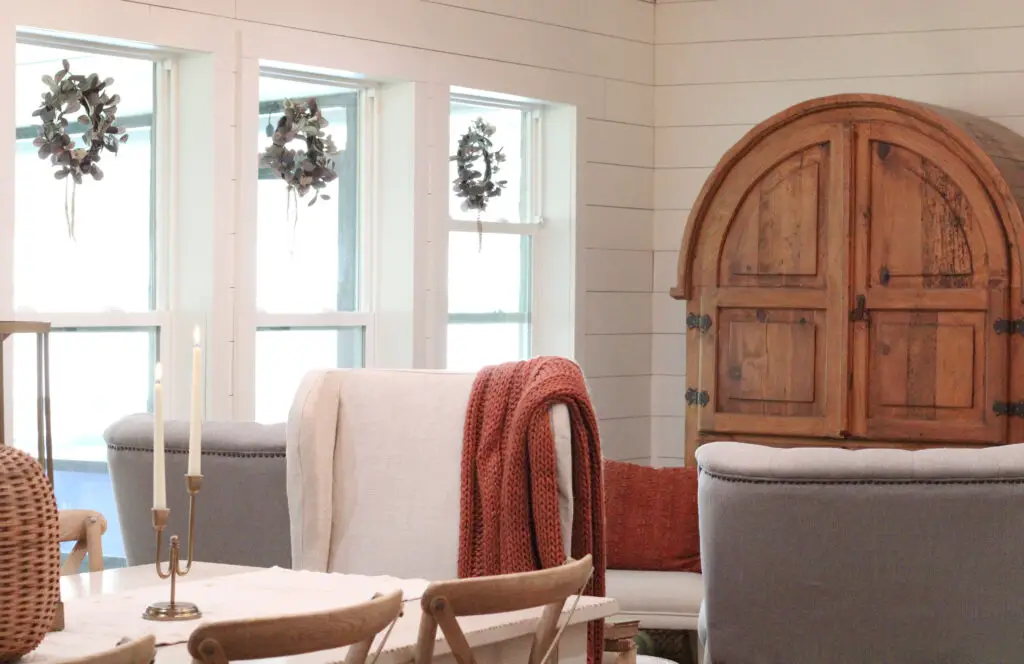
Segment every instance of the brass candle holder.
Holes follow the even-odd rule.
[[[167,525],[170,509],[153,509],[153,525],[156,532],[156,568],[160,579],[170,579],[170,602],[153,602],[146,609],[143,615],[144,619],[156,621],[181,621],[201,618],[202,613],[194,603],[176,601],[176,578],[186,576],[191,570],[194,557],[194,522],[196,496],[202,487],[203,475],[186,475],[186,483],[189,499],[187,562],[183,570],[180,564],[180,543],[177,535],[172,535],[169,539],[169,560],[166,572],[162,564],[163,532]]]

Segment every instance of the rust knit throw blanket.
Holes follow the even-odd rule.
[[[554,356],[484,368],[477,376],[471,391],[464,430],[461,485],[461,504],[458,572],[460,578],[538,570],[561,565],[568,558],[563,545],[559,510],[555,443],[548,408],[563,403],[569,412],[572,429],[573,522],[570,555],[576,559],[592,553],[595,572],[584,594],[605,596],[604,499],[602,481],[602,460],[596,418],[580,368],[569,360]],[[591,625],[589,662],[600,662],[603,645],[603,624],[598,620]]]

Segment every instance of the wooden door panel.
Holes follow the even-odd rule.
[[[829,197],[827,176],[831,167],[829,144],[811,146],[785,159],[762,177],[746,194],[729,229],[720,267],[720,283],[725,286],[769,286],[824,287],[824,277],[821,260],[827,227],[825,219]]]
[[[975,214],[962,190],[946,172],[926,157],[902,146],[873,140],[871,152],[871,183],[870,284],[884,287],[923,289],[972,287],[975,274],[973,260],[975,251],[981,251],[980,258],[984,261],[984,243],[973,249],[967,233],[976,225]]]
[[[978,317],[983,325],[984,316],[974,316],[975,321],[942,321],[950,315],[939,313],[913,313],[897,312],[886,315],[887,320],[872,329],[873,342],[870,356],[874,363],[880,392],[877,406],[927,410],[919,414],[925,419],[936,419],[942,416],[941,409],[970,409],[975,403],[975,384],[976,370],[981,363],[975,354],[980,350],[975,340]]]
[[[702,312],[712,317],[715,329],[700,336],[702,376],[705,367],[714,372],[715,378],[708,405],[698,410],[699,430],[743,434],[771,430],[781,435],[815,436],[836,435],[837,391],[827,383],[837,379],[836,367],[828,361],[830,312],[825,308],[818,309],[780,306],[760,307],[749,303],[743,306],[725,292],[720,295],[702,297]]]
[[[889,440],[923,440],[997,443],[1006,441],[1006,422],[992,413],[992,402],[1006,399],[1007,373],[1007,339],[993,331],[994,321],[1007,312],[1006,256],[997,214],[978,179],[944,147],[925,136],[877,122],[857,126],[855,197],[856,215],[853,256],[853,291],[865,304],[864,314],[854,324],[852,358],[852,435]]]
[[[824,354],[819,352],[818,335],[825,325],[824,311],[772,309],[724,309],[719,311],[720,335],[718,366],[718,414],[737,413],[788,416],[819,416],[824,410]]]
[[[972,439],[985,440],[1001,436],[999,424],[985,400],[986,312],[895,312],[873,312],[870,329],[869,368],[871,390],[869,398],[870,436],[896,426],[904,429],[911,423],[921,437],[952,440]]]

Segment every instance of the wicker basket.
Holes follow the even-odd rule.
[[[0,664],[15,661],[36,648],[53,625],[55,606],[60,597],[59,565],[60,561],[58,515],[52,488],[41,467],[32,457],[10,446],[0,444]]]

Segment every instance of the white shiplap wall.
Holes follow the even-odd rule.
[[[657,463],[681,464],[685,382],[683,359],[682,306],[663,293],[674,283],[676,256],[688,211],[703,182],[723,153],[756,123],[793,104],[813,97],[844,92],[882,93],[961,109],[991,118],[1024,134],[1024,3],[1019,0],[745,0],[657,0],[655,26],[655,69],[654,300],[653,305],[652,454]]]
[[[650,460],[650,397],[653,251],[652,240],[654,185],[654,4],[638,0],[306,0],[299,12],[276,0],[55,0],[46,6],[20,3],[0,21],[12,32],[15,25],[81,32],[201,51],[237,49],[236,72],[253,58],[266,57],[360,72],[387,79],[422,82],[437,89],[458,85],[572,103],[581,110],[578,151],[578,241],[581,290],[577,304],[583,329],[578,357],[588,377],[601,423],[607,456],[645,461]],[[224,375],[230,372],[230,336],[211,342],[211,359],[218,382],[210,390],[228,395]],[[239,215],[226,195],[225,214]],[[9,74],[0,74],[0,86],[10,83]]]

